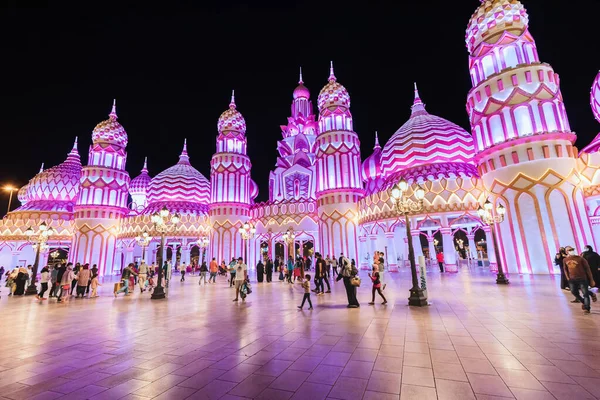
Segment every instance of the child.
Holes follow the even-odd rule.
[[[372,305],[374,305],[376,290],[381,297],[382,297],[384,306],[388,302],[382,292],[381,287],[380,277],[377,266],[373,266],[373,276],[369,273],[368,275],[371,279],[373,283],[372,292],[372,301],[367,304]]]
[[[97,287],[99,286],[103,286],[99,283],[98,279],[98,275],[96,275],[92,278],[91,283],[92,292],[90,298],[95,298],[100,296],[97,293]]]
[[[306,273],[304,282],[302,282],[302,286],[304,289],[304,294],[302,302],[300,306],[297,307],[301,310],[306,300],[308,300],[309,306],[309,310],[313,309],[312,303],[310,297],[310,283],[311,277],[308,273],[307,275]]]

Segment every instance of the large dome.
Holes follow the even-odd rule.
[[[412,109],[412,114],[408,121],[399,129],[394,134],[386,144],[382,153],[382,172],[386,178],[401,170],[434,163],[465,163],[472,164],[472,158],[474,154],[473,138],[469,133],[457,125],[442,118],[428,113],[420,98],[415,83],[415,99]]]
[[[148,191],[149,186],[152,179],[148,173],[147,164],[147,159],[145,159],[143,167],[139,175],[131,180],[129,187],[129,193],[133,195],[146,195]]]
[[[590,94],[590,104],[593,113],[597,121],[600,122],[600,72],[599,72],[593,82]],[[600,148],[600,134],[598,134],[587,146],[582,149],[582,152],[591,153],[598,151]]]
[[[480,43],[489,39],[495,43],[494,35],[501,33],[508,30],[518,34],[526,30],[529,20],[528,15],[523,5],[517,0],[484,0],[472,16],[469,22],[466,33],[466,42],[469,52],[473,53],[473,51]]]
[[[79,154],[77,148],[77,138],[74,145],[66,160],[62,163],[39,173],[29,181],[25,197],[27,203],[33,203],[41,201],[54,201],[75,202],[77,198],[80,188],[80,180],[82,167]]]
[[[177,164],[163,171],[154,177],[149,184],[148,193],[148,207],[152,207],[152,203],[168,203],[173,202],[194,203],[207,206],[210,200],[210,182],[197,170],[191,166],[187,152],[187,146],[184,142],[184,147]]]
[[[117,145],[122,147],[126,147],[128,140],[126,132],[121,124],[117,121],[116,106],[115,102],[113,102],[113,107],[108,119],[97,124],[92,133],[92,137],[93,143],[105,143]]]
[[[218,120],[218,124],[217,128],[219,133],[231,132],[229,131],[245,134],[246,130],[246,123],[244,118],[240,112],[236,110],[236,108],[234,92],[233,91],[230,103],[229,108],[221,114]]]
[[[340,108],[347,109],[350,107],[350,97],[348,92],[344,86],[337,82],[337,80],[334,74],[333,65],[331,62],[330,71],[330,75],[327,83],[321,90],[318,96],[317,102],[319,110],[322,110],[327,108],[332,109]]]

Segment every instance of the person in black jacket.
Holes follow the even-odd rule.
[[[259,258],[259,261],[257,265],[257,281],[260,283],[262,283],[264,279],[264,275],[265,269],[263,262]]]
[[[600,266],[600,255],[593,250],[592,246],[586,245],[583,252],[581,256],[588,262],[593,278],[595,282],[595,287],[600,287],[600,274],[599,270]]]
[[[570,290],[569,285],[564,272],[564,267],[563,263],[564,257],[565,259],[567,255],[564,247],[561,247],[555,257],[555,265],[559,266],[560,271],[561,275],[560,288],[566,290]]]
[[[266,280],[267,282],[271,282],[272,280],[273,269],[274,267],[273,262],[269,257],[266,262]]]

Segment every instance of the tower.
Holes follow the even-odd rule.
[[[317,201],[321,253],[337,256],[341,253],[358,261],[358,211],[357,204],[363,194],[361,172],[360,142],[357,135],[353,130],[352,116],[350,112],[350,97],[345,87],[338,83],[331,63],[328,82],[319,93],[318,99],[319,117],[318,121],[319,133],[316,142],[317,149],[316,153]]]
[[[127,213],[129,174],[125,171],[126,157],[127,134],[121,124],[117,120],[116,107],[113,101],[113,107],[108,119],[98,124],[92,132],[92,144],[89,151],[88,164],[81,170],[80,189],[74,211],[74,234],[72,247],[69,256],[69,261],[94,264],[98,265],[100,275],[113,273],[112,269],[116,247],[116,242],[121,218]]]
[[[594,242],[586,213],[584,200],[576,165],[577,151],[572,147],[576,137],[570,128],[562,97],[559,78],[550,65],[540,62],[534,39],[528,29],[529,17],[523,5],[518,0],[486,0],[474,13],[467,28],[466,41],[469,54],[469,65],[473,88],[468,95],[467,106],[475,144],[475,161],[485,189],[493,201],[500,201],[506,208],[506,219],[497,229],[501,258],[509,272],[538,273],[554,273],[553,258],[561,245],[572,245],[580,251],[585,244]]]
[[[250,205],[257,194],[257,185],[250,179],[251,165],[250,160],[246,153],[247,148],[246,129],[246,123],[242,115],[236,108],[234,93],[232,93],[231,101],[227,110],[222,113],[218,120],[218,134],[216,142],[216,151],[211,160],[211,171],[210,175],[211,193],[209,208],[209,214],[212,228],[209,257],[213,257],[228,262],[234,257],[244,256],[244,244],[238,230],[241,226],[248,221]]]

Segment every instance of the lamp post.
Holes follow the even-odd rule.
[[[295,242],[295,238],[296,236],[292,227],[289,227],[287,231],[283,234],[283,238],[286,243],[288,246],[288,259],[291,254],[293,259],[295,259],[295,257],[293,245]],[[284,261],[287,263],[287,260]]]
[[[424,207],[423,202],[425,195],[425,190],[419,185],[414,192],[416,201],[409,198],[406,193],[409,187],[407,182],[402,178],[400,182],[393,187],[391,192],[396,210],[399,214],[404,215],[406,228],[406,232],[408,240],[408,255],[411,269],[412,281],[412,288],[410,289],[409,306],[426,306],[428,303],[423,291],[419,285],[417,277],[416,265],[410,225],[409,215],[422,211]]]
[[[4,187],[4,190],[9,192],[9,200],[7,210],[7,215],[10,211],[12,201],[13,193],[19,190],[19,189],[9,185],[8,185]]]
[[[501,204],[498,205],[495,210],[492,203],[487,199],[483,206],[479,206],[477,211],[483,223],[489,226],[493,242],[495,255],[498,269],[496,283],[499,284],[510,284],[504,273],[496,236],[496,225],[504,221],[506,211],[505,207]]]
[[[248,258],[247,260],[248,252],[249,240],[254,237],[256,233],[256,229],[253,225],[249,223],[245,223],[240,229],[239,227],[239,233],[241,234],[242,238],[245,242],[244,251],[244,261],[247,266],[248,262]]]
[[[135,238],[137,243],[142,249],[142,260],[145,261],[146,249],[152,239],[146,230],[144,230],[141,235],[140,235]]]
[[[151,220],[154,225],[154,229],[161,234],[160,251],[156,258],[161,260],[158,263],[158,274],[157,285],[152,294],[151,299],[164,299],[166,296],[162,285],[163,267],[163,263],[164,261],[162,256],[165,244],[166,233],[172,228],[176,229],[177,224],[179,223],[181,219],[179,213],[172,214],[165,206],[158,212],[153,213],[151,216]]]
[[[200,249],[201,255],[201,263],[200,265],[204,264],[205,258],[205,249],[208,247],[209,243],[209,238],[207,233],[203,232],[202,232],[199,238],[196,242]]]
[[[36,232],[30,227],[25,231],[28,241],[32,246],[36,253],[32,273],[31,283],[24,295],[33,295],[37,294],[37,285],[36,287],[40,252],[49,249],[47,242],[49,239],[55,232],[53,228],[47,226],[45,222],[42,222],[38,228],[38,232]]]

